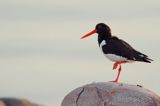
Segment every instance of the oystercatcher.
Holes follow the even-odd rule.
[[[112,61],[115,62],[113,66],[113,70],[118,68],[118,74],[115,80],[111,82],[118,82],[118,81],[122,67],[121,68],[121,64],[128,63],[136,61],[144,62],[149,63],[151,63],[152,59],[148,58],[148,56],[134,49],[133,47],[123,40],[118,38],[119,37],[113,36],[112,36],[110,27],[107,25],[103,23],[98,23],[100,24],[97,24],[94,30],[88,33],[82,37],[80,38],[82,39],[87,37],[95,33],[98,33],[98,42],[99,46],[102,50],[102,51],[107,58]],[[118,67],[119,65],[119,69]]]

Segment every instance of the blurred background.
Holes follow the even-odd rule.
[[[98,22],[103,22],[110,26],[112,30],[112,34],[117,36],[129,42],[133,47],[147,55],[155,61],[150,64],[137,62],[133,64],[127,64],[123,65],[123,69],[119,81],[136,85],[137,84],[141,85],[151,90],[160,95],[159,86],[160,88],[160,55],[159,57],[160,49],[160,1],[158,0],[100,0],[96,1],[90,0],[66,0],[68,1],[60,0],[5,0],[1,0],[0,3],[0,87],[0,97],[11,97],[26,98],[39,104],[42,104],[46,106],[59,106],[65,95],[75,88],[88,83],[110,81],[116,78],[117,72],[112,70],[113,63],[106,59],[101,52],[98,46],[97,39],[97,34],[80,41],[80,37],[93,29]]]

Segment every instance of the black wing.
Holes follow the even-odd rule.
[[[102,49],[105,54],[114,54],[127,58],[129,60],[137,61],[141,61],[151,63],[149,62],[153,60],[151,59],[149,59],[147,55],[144,54],[137,51],[126,42],[122,40],[117,38],[118,37],[114,37],[110,38],[108,41],[107,39],[106,45],[103,46]]]

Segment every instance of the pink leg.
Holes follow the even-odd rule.
[[[121,69],[121,64],[119,64],[120,66],[118,70],[118,74],[115,80],[111,82],[118,82],[118,81],[121,71],[122,67]]]
[[[117,68],[119,64],[118,74],[115,80],[111,82],[118,82],[119,77],[122,69],[121,65],[122,63],[126,63],[126,61],[120,61],[122,62],[118,62],[114,63],[113,68],[113,69],[117,69]]]

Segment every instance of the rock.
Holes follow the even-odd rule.
[[[0,101],[0,106],[6,106],[3,101]]]
[[[40,105],[33,103],[25,99],[9,98],[0,98],[0,106],[40,106]]]
[[[72,91],[67,95],[65,97],[61,104],[61,106],[160,106],[160,97],[151,91],[142,87],[143,86],[137,85],[132,85],[120,83],[106,82],[101,82],[99,83],[94,83],[82,86]]]

